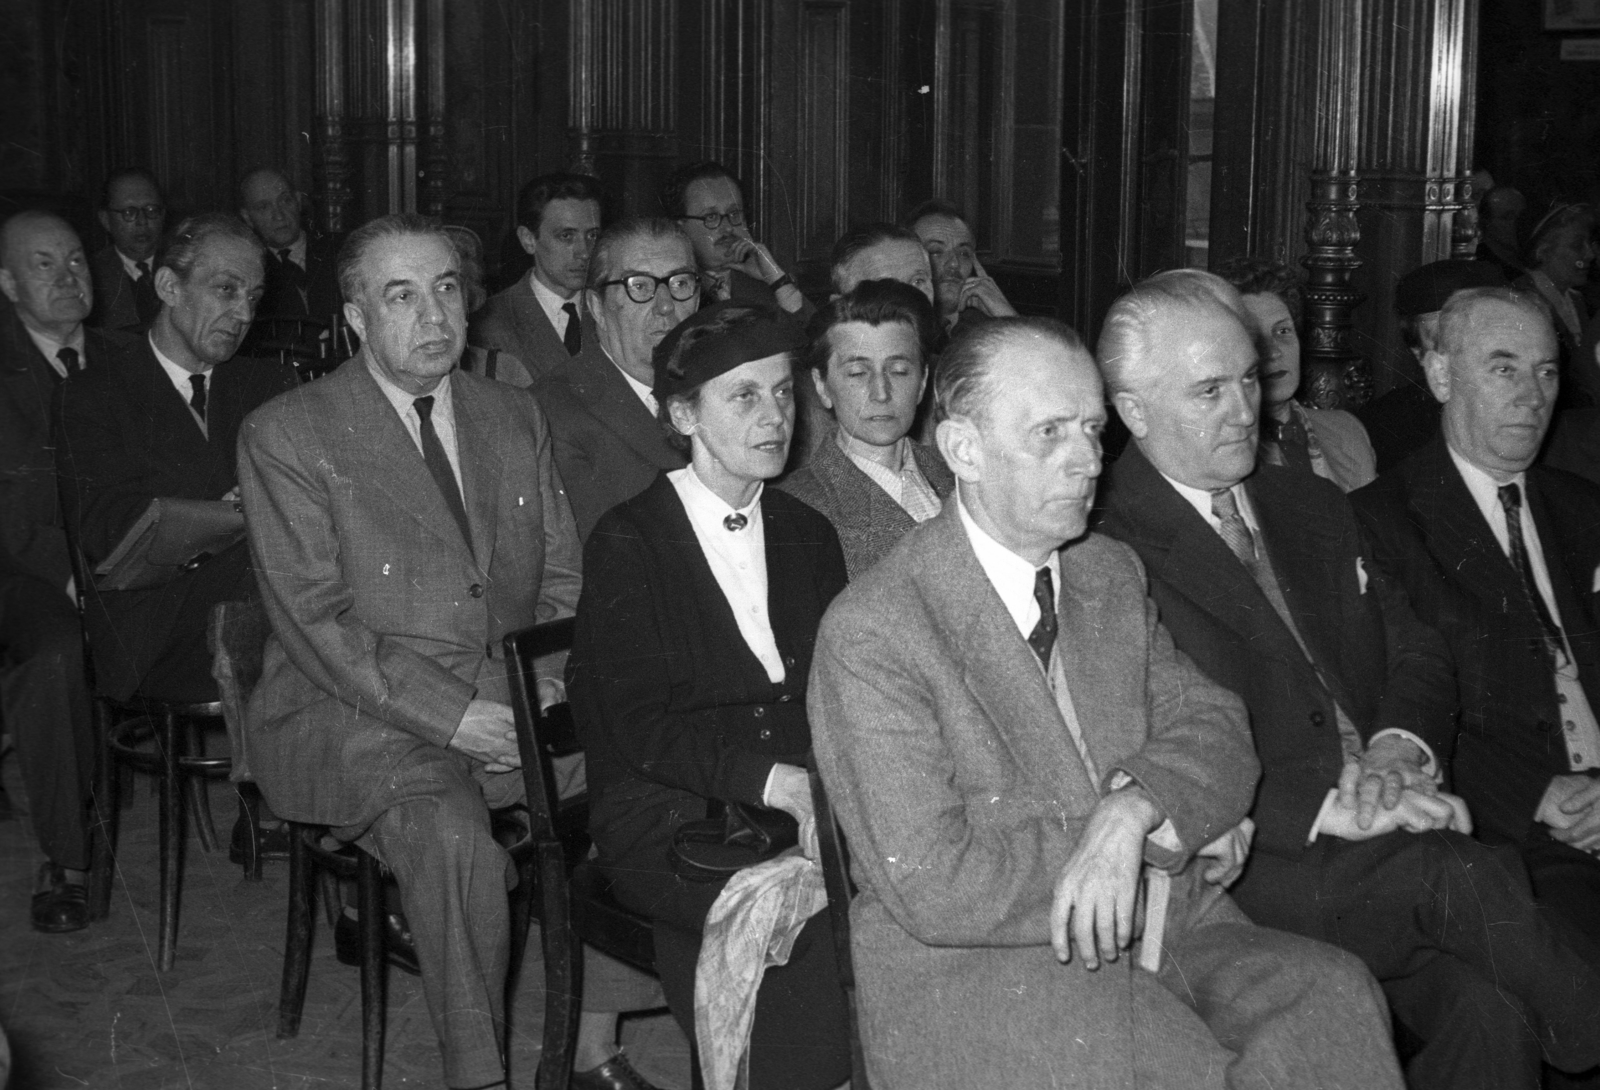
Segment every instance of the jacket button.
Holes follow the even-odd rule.
[[[763,717],[766,709],[762,706],[758,706],[754,708],[753,713],[754,717],[758,718]]]
[[[796,659],[792,656],[787,656],[784,659],[785,666],[793,668],[796,664]]]
[[[476,599],[482,597],[484,593],[484,589],[482,585],[478,583],[473,583],[468,589],[470,596]]]
[[[784,703],[791,702],[793,698],[792,694],[783,694],[779,697],[779,701]]]
[[[762,729],[758,735],[761,741],[769,741],[772,736],[772,731],[769,729]]]
[[[1324,714],[1320,711],[1312,711],[1309,716],[1309,720],[1313,726],[1322,727],[1326,722]]]

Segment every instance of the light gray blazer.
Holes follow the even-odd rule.
[[[266,645],[263,675],[245,711],[257,781],[277,813],[298,820],[345,826],[372,819],[382,809],[387,774],[414,746],[448,744],[471,698],[509,701],[509,688],[500,640],[515,629],[573,613],[580,587],[580,555],[572,516],[552,469],[547,424],[530,394],[457,370],[451,380],[465,505],[472,537],[470,550],[405,427],[358,354],[331,375],[276,398],[246,419],[239,438],[239,474],[252,555],[273,633]]]
[[[995,1086],[1132,1086],[1132,1047],[1160,1048],[1161,1026],[1131,1026],[1132,957],[1089,971],[1055,962],[1047,930],[1055,883],[1110,778],[1121,769],[1138,781],[1168,813],[1183,847],[1175,853],[1149,848],[1148,861],[1174,870],[1246,814],[1259,773],[1242,702],[1201,675],[1158,625],[1140,563],[1129,547],[1092,533],[1062,551],[1058,638],[1075,709],[1103,782],[1091,782],[1037,661],[978,563],[951,500],[836,599],[823,621],[813,661],[808,706],[817,763],[849,843],[859,894],[852,906],[852,939],[863,1033],[874,1087],[960,1088]],[[1201,888],[1189,867],[1173,884],[1179,922],[1169,913],[1167,943],[1182,942],[1184,911],[1227,897]]]

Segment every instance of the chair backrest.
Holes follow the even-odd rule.
[[[574,619],[570,617],[525,628],[504,637],[504,644],[520,758],[525,784],[531,836],[536,841],[560,842],[556,818],[558,803],[553,764],[554,757],[578,750],[570,713],[566,703],[541,711],[534,669],[535,660],[571,649],[575,627]]]
[[[818,772],[812,768],[809,775],[820,860],[828,901],[827,908],[834,938],[838,977],[844,993],[851,1028],[852,1090],[869,1090],[859,1028],[850,934],[850,904],[854,891],[849,877],[847,848]]]
[[[248,740],[244,727],[244,709],[263,672],[264,647],[271,629],[265,610],[258,601],[224,601],[213,606],[208,629],[208,646],[212,655],[212,674],[218,684],[224,719],[232,750],[230,779],[238,783],[253,779],[248,761]]]

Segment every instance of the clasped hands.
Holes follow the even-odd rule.
[[[1465,833],[1473,831],[1470,815],[1463,799],[1440,790],[1434,777],[1424,770],[1425,758],[1419,745],[1397,734],[1375,738],[1359,758],[1347,758],[1339,779],[1336,798],[1323,813],[1317,832],[1348,840],[1367,840],[1395,831],[1420,832],[1449,829]]]
[[[1547,827],[1551,837],[1590,854],[1600,854],[1600,780],[1583,774],[1561,774],[1553,777],[1541,800],[1535,818]]]

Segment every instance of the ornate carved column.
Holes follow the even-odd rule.
[[[419,203],[421,211],[428,216],[444,217],[450,190],[448,182],[450,162],[445,123],[446,83],[446,28],[444,16],[445,0],[424,0],[423,34],[427,64],[424,98],[425,121],[423,138],[424,148],[423,182]]]
[[[592,176],[596,174],[597,126],[597,66],[595,52],[594,0],[570,0],[569,59],[570,159],[569,168],[572,172]]]
[[[1364,5],[1346,4],[1339,0],[1322,0],[1318,7],[1315,91],[1316,119],[1312,181],[1307,238],[1310,250],[1302,260],[1309,276],[1305,292],[1304,399],[1323,409],[1363,404],[1371,394],[1370,367],[1351,345],[1352,312],[1365,296],[1351,284],[1351,276],[1361,263],[1354,250],[1361,236],[1357,220],[1359,180],[1356,168],[1360,118]]]
[[[314,161],[315,188],[324,219],[322,228],[331,233],[342,233],[350,227],[346,222],[347,207],[353,196],[349,183],[350,165],[345,133],[345,10],[344,0],[318,0],[315,15],[315,39],[318,153]]]

